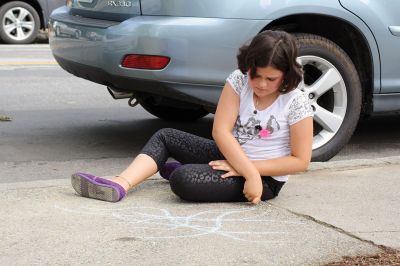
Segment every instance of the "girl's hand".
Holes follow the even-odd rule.
[[[254,204],[258,204],[261,200],[262,193],[263,189],[261,178],[254,178],[250,179],[247,179],[245,182],[244,186],[243,193],[248,201]]]
[[[209,162],[209,165],[215,170],[219,170],[227,172],[220,177],[225,178],[235,176],[240,176],[236,171],[229,163],[228,161],[224,160],[215,160],[217,161],[213,161]]]

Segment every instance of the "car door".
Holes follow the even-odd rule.
[[[380,0],[340,0],[342,6],[362,19],[368,26],[374,34],[379,49],[381,64],[381,93],[400,93],[400,55],[399,51],[400,43],[400,1],[396,0],[388,0],[384,1]]]

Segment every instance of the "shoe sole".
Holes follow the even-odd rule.
[[[77,193],[81,196],[94,199],[111,202],[115,202],[119,201],[119,197],[120,197],[119,193],[117,189],[105,184],[100,184],[89,178],[82,175],[76,174],[72,174],[71,180],[72,186]]]

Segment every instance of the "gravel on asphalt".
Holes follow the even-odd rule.
[[[386,247],[382,247],[383,252],[373,255],[365,256],[361,256],[351,257],[345,256],[341,261],[329,263],[324,265],[325,266],[367,266],[380,265],[378,266],[385,265],[396,266],[400,265],[400,251]]]

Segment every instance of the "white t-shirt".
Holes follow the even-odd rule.
[[[232,132],[235,137],[250,160],[265,160],[287,156],[291,154],[290,141],[289,126],[294,124],[307,117],[313,116],[313,111],[307,96],[299,88],[299,87],[285,94],[281,94],[270,106],[263,110],[255,112],[256,109],[253,100],[253,91],[250,87],[248,81],[248,76],[244,74],[239,70],[233,71],[226,80],[240,97],[240,108],[236,123]],[[285,182],[288,180],[288,176],[273,176],[274,179]]]

